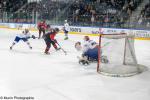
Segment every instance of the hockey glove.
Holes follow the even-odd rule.
[[[26,40],[30,39],[30,36],[25,38],[28,39]]]
[[[54,39],[54,43],[57,43],[57,41],[58,40]]]
[[[35,39],[37,38],[33,35],[32,34],[31,38]]]

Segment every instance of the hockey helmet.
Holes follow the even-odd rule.
[[[65,20],[65,23],[67,23],[67,20]]]
[[[44,23],[47,21],[43,20],[43,24]]]
[[[55,28],[54,30],[55,32],[59,32],[59,28]]]
[[[50,27],[52,26],[48,24],[46,27],[48,29],[52,28]]]
[[[48,28],[52,27],[48,24],[47,27]]]
[[[26,28],[24,31],[26,33],[30,32],[28,31],[30,30]]]
[[[84,36],[84,40],[86,41],[90,40],[89,36]]]

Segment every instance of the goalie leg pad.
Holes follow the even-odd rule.
[[[78,57],[79,60],[79,64],[85,65],[89,65],[89,62],[86,56],[82,57]]]
[[[89,65],[89,62],[86,60],[79,60],[79,64],[85,65]]]

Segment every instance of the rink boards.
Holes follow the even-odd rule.
[[[108,34],[117,33],[126,33],[134,35],[136,39],[145,40],[150,40],[150,30],[136,29],[128,29],[116,28],[112,28],[96,27],[90,27],[74,26],[70,26],[70,30],[69,34],[89,35],[93,36],[97,36],[102,33]],[[36,24],[32,24],[16,23],[0,23],[0,28],[18,29],[21,29],[28,28],[33,31],[37,31],[37,26]],[[53,26],[52,24],[52,27],[58,27],[61,31],[61,33],[63,33],[63,29],[62,31],[63,26],[55,26],[57,25]]]

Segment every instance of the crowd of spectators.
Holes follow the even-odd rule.
[[[71,2],[64,2],[66,1],[58,2],[57,0],[52,2],[49,2],[48,0],[44,0],[38,4],[40,4],[40,9],[39,14],[40,12],[40,18],[45,19],[49,19],[54,20],[57,16],[58,20],[64,20],[63,18],[68,19],[72,25],[84,25],[84,26],[88,25],[103,26],[107,26],[116,27],[116,26],[120,27],[128,20],[132,13],[137,7],[141,2],[143,0],[74,0]],[[68,9],[65,9],[66,8]]]
[[[31,17],[35,16],[35,13],[38,13],[38,19],[41,20],[50,20],[50,19],[52,20],[57,17],[59,12],[60,14],[60,11],[66,7],[67,3],[55,1],[43,0],[36,2],[31,2],[29,3],[25,6],[24,7],[20,6],[21,7],[23,7],[18,11],[20,12],[15,13],[11,12],[7,10],[11,15],[13,13],[13,17],[12,15],[11,18],[10,17],[9,22],[17,22],[22,23],[20,22],[34,23],[33,20],[33,18]],[[16,0],[18,1],[20,0]],[[33,14],[34,12],[34,16]]]
[[[27,4],[28,0],[0,0],[0,11],[1,17],[6,17],[7,19],[8,17],[7,22],[9,22],[13,16],[11,15],[13,14],[19,10],[19,8],[20,10],[22,6],[26,4]],[[20,20],[18,19],[13,19],[15,20],[11,20],[13,21]],[[2,21],[3,19],[4,18],[0,18]],[[5,12],[5,16],[3,15]],[[7,17],[6,15],[7,12]]]
[[[37,12],[38,11],[40,15],[39,16],[40,19],[49,19],[54,20],[54,18],[55,18],[60,14],[61,14],[63,10],[67,7],[68,3],[69,2],[62,1],[60,2],[56,0],[51,2],[47,1],[49,0],[44,0],[42,1],[41,1],[37,4],[39,4],[39,11],[37,8]],[[65,16],[64,14],[63,16]]]
[[[42,19],[55,20],[53,19],[59,18],[56,20],[61,20],[68,19],[71,23],[73,25],[94,25],[99,26],[97,25],[108,26],[115,26],[116,28],[116,25],[121,27],[122,24],[128,20],[132,13],[140,3],[142,1],[140,0],[73,0],[72,2],[60,1],[62,2],[56,0],[54,1],[43,0],[36,5],[38,5],[36,8],[32,8],[39,12],[39,18]]]
[[[29,20],[26,22],[32,22],[32,13],[34,12],[38,12],[38,17],[39,19],[52,20],[63,21],[66,19],[68,19],[71,25],[82,25],[87,26],[91,25],[94,26],[119,27],[123,27],[124,23],[126,23],[129,19],[131,17],[132,13],[139,5],[142,1],[143,0],[72,0],[71,2],[67,2],[70,0],[61,0],[61,2],[58,0],[40,0],[42,1],[28,3],[28,5],[24,7],[21,11],[23,18]],[[26,0],[15,0],[15,3],[14,0],[1,0],[6,2],[3,2],[3,6],[7,4],[6,11],[13,12],[18,11],[16,10],[28,1]],[[150,4],[147,4],[143,9],[141,12],[141,15],[139,19],[139,23],[142,22],[147,21],[147,19],[149,23],[150,19]],[[27,21],[25,20],[21,20],[22,22]],[[13,17],[19,18],[17,16],[17,15]],[[19,22],[17,21],[19,20],[15,19],[16,22]],[[142,20],[141,22],[141,18],[142,16]],[[1,9],[1,4],[0,7]],[[10,8],[12,9],[7,9]]]
[[[150,27],[150,1],[149,3],[145,5],[145,6],[142,10],[140,15],[138,19],[138,23],[140,24],[147,25],[145,26]]]
[[[27,3],[27,0],[1,0],[0,6],[4,8],[2,9],[7,12],[15,12],[16,11],[22,6],[26,3]]]
[[[108,26],[120,26],[125,22],[126,22],[138,5],[139,3],[140,5],[141,0],[108,0],[78,0],[72,5],[72,9],[73,13],[70,15],[73,15],[73,17],[71,17],[75,23],[83,22],[87,22],[92,25],[94,24]]]

